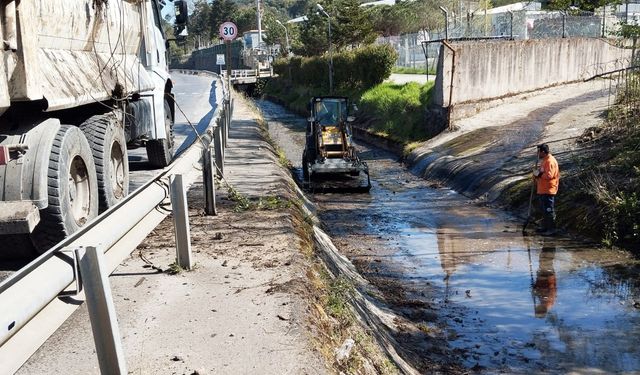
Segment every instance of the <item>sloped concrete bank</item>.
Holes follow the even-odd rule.
[[[322,228],[322,224],[316,213],[316,207],[306,196],[292,178],[288,169],[280,165],[282,172],[286,177],[289,186],[297,198],[300,217],[297,224],[303,227],[301,231],[301,241],[306,242],[304,237],[313,242],[314,252],[322,262],[323,267],[327,271],[333,281],[344,282],[350,287],[342,291],[346,302],[351,306],[351,313],[360,328],[350,332],[353,336],[358,336],[364,333],[371,338],[371,342],[367,339],[360,338],[355,340],[354,352],[360,351],[361,359],[365,361],[356,372],[367,374],[417,374],[421,373],[403,359],[399,352],[400,345],[394,337],[400,329],[397,322],[401,321],[400,317],[373,296],[381,295],[380,291],[368,281],[360,275],[349,259],[339,252],[329,236]],[[343,370],[349,367],[337,359],[334,364],[338,369]],[[327,314],[323,312],[311,318],[322,320]],[[277,145],[270,139],[274,154],[278,154]],[[263,128],[265,138],[269,139],[268,132]],[[319,326],[323,326],[323,322],[315,322]],[[374,341],[376,348],[370,348]]]
[[[458,130],[451,132],[445,132],[416,148],[406,159],[412,171],[426,179],[434,180],[452,188],[466,196],[505,207],[521,215],[526,215],[531,189],[531,173],[536,163],[535,145],[548,143],[552,153],[558,160],[562,175],[558,200],[558,221],[562,227],[583,230],[595,224],[589,223],[587,217],[593,214],[594,208],[584,204],[572,194],[582,182],[571,177],[583,166],[593,150],[581,145],[578,140],[587,129],[600,126],[610,98],[603,82],[589,82],[560,86],[501,100],[501,105],[456,122]]]

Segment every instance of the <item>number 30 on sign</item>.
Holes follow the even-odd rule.
[[[233,40],[237,37],[237,26],[232,22],[225,22],[220,25],[219,30],[219,36],[223,39],[228,41]]]

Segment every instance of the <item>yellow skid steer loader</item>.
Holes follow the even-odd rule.
[[[369,191],[371,187],[368,165],[360,160],[353,144],[351,123],[355,118],[348,113],[348,99],[344,97],[325,96],[311,98],[309,106],[310,112],[306,132],[306,141],[302,159],[304,185],[312,191],[345,190]],[[366,176],[366,183],[362,180]]]

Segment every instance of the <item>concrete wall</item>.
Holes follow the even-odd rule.
[[[624,50],[614,46],[606,39],[584,38],[473,42],[449,42],[454,51],[444,45],[441,49],[433,103],[443,107],[503,97],[565,83],[579,81],[597,74],[629,66],[630,50]]]

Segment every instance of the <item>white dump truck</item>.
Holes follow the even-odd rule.
[[[63,239],[121,200],[128,194],[129,176],[127,149],[145,147],[151,165],[162,168],[171,162],[173,151],[174,100],[167,62],[167,42],[162,25],[161,10],[166,0],[0,0],[0,33],[3,46],[0,68],[0,257],[42,252]],[[176,0],[176,26],[184,27],[187,15],[186,2]]]

